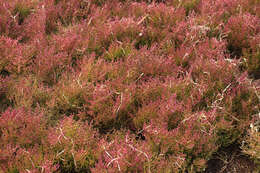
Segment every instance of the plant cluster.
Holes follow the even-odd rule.
[[[233,145],[239,145],[244,153],[254,159],[256,164],[260,163],[260,87],[259,83],[260,75],[260,0],[90,0],[0,0],[0,171],[9,173],[34,172],[48,173],[53,172],[168,172],[203,172],[215,153],[221,149]]]

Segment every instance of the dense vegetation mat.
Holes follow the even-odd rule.
[[[54,172],[95,172],[99,173],[132,172],[160,173],[193,172],[260,172],[260,107],[260,0],[95,0],[0,0],[0,172],[8,173],[37,172],[45,173]]]

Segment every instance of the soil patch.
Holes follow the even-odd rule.
[[[243,154],[240,148],[239,149],[239,144],[234,144],[230,146],[225,148],[220,149],[217,153],[213,155],[213,158],[208,161],[207,166],[207,167],[204,173],[253,173],[253,172],[256,167],[253,160],[250,159],[247,155]]]

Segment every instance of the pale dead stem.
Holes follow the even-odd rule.
[[[140,133],[141,133],[145,130],[151,127],[151,125],[146,126],[144,129],[143,129],[137,132]]]
[[[148,14],[144,16],[141,20],[137,22],[137,25],[140,25],[149,15]]]
[[[72,154],[75,167],[76,169],[77,167],[77,165],[74,154],[74,149],[75,145],[73,139],[71,139],[72,146],[71,153]]]
[[[234,160],[237,155],[237,153],[233,153],[230,158],[230,156],[226,156],[228,155],[224,153],[221,155],[218,154],[217,158],[223,162],[224,164],[224,165],[220,171],[220,173],[223,173],[226,169],[229,164]]]
[[[151,168],[150,164],[150,160],[147,154],[144,152],[140,150],[139,150],[132,145],[130,144],[128,144],[129,147],[134,150],[140,153],[141,154],[143,154],[146,158],[148,162],[148,172],[151,173],[150,166]]]
[[[172,156],[175,157],[177,159],[179,159],[175,162],[173,163],[178,166],[179,168],[183,167],[178,163],[178,160],[181,160],[181,162],[185,161],[185,158],[178,156]]]
[[[199,30],[199,34],[202,35],[203,34],[204,35],[211,29],[205,25],[196,25],[192,27],[193,32],[194,30],[196,30],[194,31]]]
[[[115,92],[116,94],[120,94],[120,98],[121,96],[120,100],[120,104],[116,110],[116,115],[117,115],[119,111],[123,101],[123,93],[119,93]]]
[[[14,17],[12,14],[9,9],[6,8],[5,3],[3,3],[3,6],[13,20],[16,21],[16,17],[19,15],[19,11]]]
[[[216,108],[222,110],[224,110],[224,108],[219,105],[221,104],[223,99],[224,99],[224,95],[231,86],[231,83],[221,92],[222,93],[217,95],[221,97],[220,98],[214,101],[210,107],[212,108]],[[240,120],[231,114],[228,115],[230,116],[235,120],[239,122]]]
[[[214,101],[211,106],[208,106],[212,108],[217,108],[223,110],[223,107],[219,106],[224,98],[224,95],[229,88],[230,88],[231,84],[231,83],[221,92],[223,93],[219,94],[220,98]],[[190,116],[181,121],[181,123],[184,123],[190,119],[198,115],[196,114],[194,114]],[[207,118],[203,113],[199,115],[198,118],[204,118],[202,119],[207,120]],[[201,132],[202,131],[203,133],[210,134],[206,132],[205,127],[202,126]],[[231,117],[237,121],[241,121],[232,115],[230,115]],[[191,82],[196,85],[197,85],[199,84],[195,83],[191,78]],[[207,122],[212,128],[212,124],[208,121]],[[215,127],[214,128],[215,130]]]
[[[56,157],[57,157],[63,153],[64,153],[65,150],[60,151],[62,152],[57,153]]]
[[[219,37],[217,38],[221,41],[226,38],[227,38],[229,33],[231,32],[229,30],[228,32],[220,33]],[[220,25],[219,24],[219,26],[220,26]]]
[[[80,74],[79,74],[77,79],[76,80],[77,84],[80,86],[81,90],[83,87],[80,79],[82,75],[81,71]]]
[[[181,123],[184,123],[188,120],[194,117],[196,114],[194,114],[190,116],[189,117],[182,120]]]
[[[121,171],[120,164],[119,166],[118,159],[120,159],[120,157],[116,157],[118,158],[113,158],[107,165],[108,168],[109,166],[112,162],[116,161],[118,168],[119,171]]]
[[[136,82],[141,79],[141,78],[144,74],[145,73],[141,73],[139,77],[137,78],[135,82]]]
[[[77,166],[74,154],[74,150],[75,144],[73,140],[74,139],[70,139],[72,146],[72,147],[70,151],[72,155],[75,167],[76,169],[77,167]],[[60,130],[60,134],[58,138],[58,142],[61,144],[60,138],[62,137],[66,140],[69,140],[69,138],[65,136],[61,127],[58,129]],[[56,154],[56,158],[57,157],[66,151],[64,150],[66,149],[63,150],[60,152]],[[59,158],[64,161],[66,161],[62,158]]]
[[[24,169],[29,173],[31,173],[31,171],[27,169]]]
[[[129,147],[133,150],[139,152],[139,153],[144,155],[146,158],[148,162],[148,172],[151,173],[151,172],[150,168],[151,170],[150,160],[147,154],[144,152],[134,147],[133,145],[129,144],[128,143],[128,136],[126,136],[126,141],[125,141],[128,147]]]
[[[61,144],[60,137],[62,137],[67,140],[68,139],[64,134],[62,128],[60,126],[59,131],[60,129],[60,134],[58,138],[59,143]]]
[[[71,105],[70,104],[68,97],[65,96],[64,93],[62,95],[65,100],[67,103],[67,104]]]
[[[223,107],[219,107],[219,106],[224,98],[224,95],[229,88],[230,88],[231,84],[231,83],[221,92],[223,93],[219,94],[220,98],[216,100],[211,104],[213,105],[209,107],[211,107],[216,108],[214,107],[221,108]]]
[[[22,151],[25,153],[29,155],[29,160],[31,161],[33,168],[39,167],[37,165],[36,167],[31,157],[29,152],[27,151]],[[32,172],[28,169],[24,169],[29,173],[30,173]]]
[[[107,165],[108,168],[109,166],[109,165],[115,161],[117,165],[119,171],[121,171],[121,169],[118,161],[121,157],[122,156],[114,158],[113,158],[109,152],[107,151],[105,146],[103,146],[103,148],[105,152],[111,160],[110,161]],[[113,144],[115,142],[113,141],[109,143],[109,146]]]
[[[142,155],[140,154],[144,155],[148,162],[148,173],[151,173],[151,168],[149,156],[144,152],[134,147],[133,145],[129,144],[128,136],[127,135],[125,141],[127,146],[129,147],[133,150],[139,153],[137,156]],[[107,151],[105,146],[103,146],[103,148],[105,152],[108,156],[111,159],[107,165],[108,168],[113,162],[116,162],[117,166],[119,171],[121,171],[120,165],[118,161],[118,160],[122,158],[123,155],[120,153],[116,156],[118,157],[112,157],[110,153]],[[113,141],[109,143],[109,146],[113,144],[115,142]],[[130,165],[132,164],[128,162],[129,161],[123,160]],[[148,125],[147,129],[149,127]]]
[[[29,157],[30,162],[31,161],[33,167],[35,167],[35,165],[33,161],[30,156]],[[24,151],[24,153],[27,153],[28,155],[31,154],[27,151]]]

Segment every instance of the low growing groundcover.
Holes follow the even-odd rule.
[[[0,0],[0,173],[51,173],[114,173],[118,172],[145,173],[190,173],[199,172],[210,173],[231,172],[244,173],[249,172],[256,173],[260,171],[260,34],[260,0],[255,0]]]

